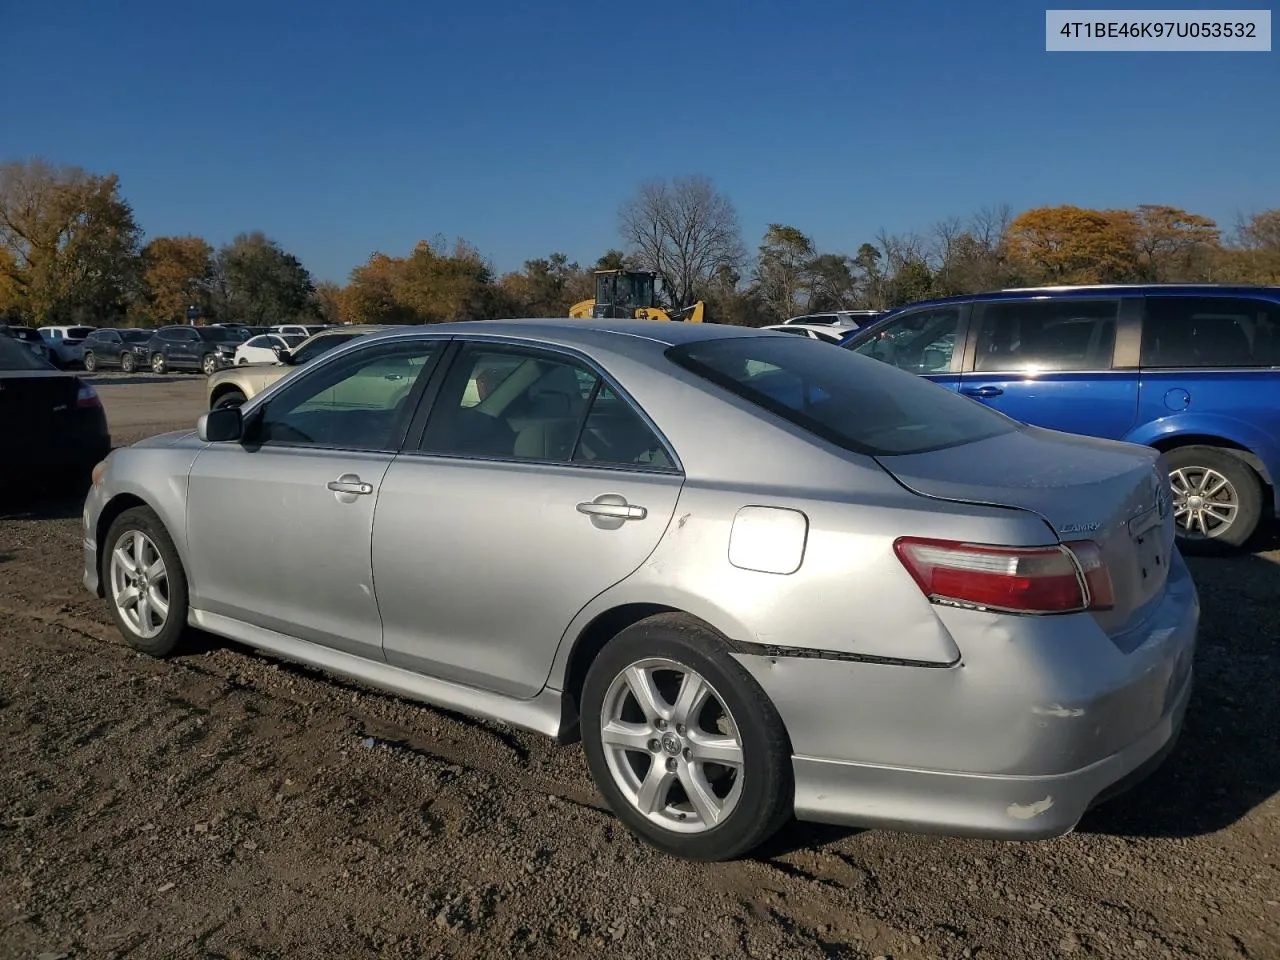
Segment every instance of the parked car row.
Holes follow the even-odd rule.
[[[234,368],[209,380],[260,370],[284,372],[234,405],[213,408],[189,429],[116,450],[96,468],[83,513],[84,587],[104,598],[123,638],[154,657],[180,651],[189,625],[400,694],[583,744],[591,774],[608,804],[633,832],[663,851],[700,860],[740,857],[794,816],[805,820],[1026,840],[1069,833],[1089,807],[1156,767],[1174,744],[1189,701],[1200,604],[1176,544],[1169,478],[1155,449],[1035,428],[865,354],[774,332],[720,325],[563,319],[429,325],[358,334],[296,365]],[[967,351],[964,327],[951,349]]]

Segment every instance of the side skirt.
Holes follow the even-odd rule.
[[[481,717],[556,738],[561,732],[561,694],[548,687],[531,699],[520,700],[438,679],[291,637],[230,618],[192,608],[189,613],[188,624],[205,631],[396,694],[468,715]]]

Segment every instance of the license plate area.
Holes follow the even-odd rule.
[[[1158,510],[1153,508],[1130,521],[1129,526],[1130,535],[1133,540],[1138,571],[1143,587],[1148,587],[1153,583],[1162,583],[1166,576],[1169,556],[1164,543],[1164,524]]]

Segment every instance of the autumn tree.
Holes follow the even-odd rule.
[[[1018,216],[1010,225],[1006,242],[1011,260],[1034,282],[1061,284],[1079,284],[1121,282],[1132,279],[1138,270],[1136,245],[1137,227],[1135,216],[1127,211],[1086,209],[1068,205],[1031,209]]]
[[[510,316],[549,317],[567,316],[571,305],[594,295],[592,272],[584,269],[561,253],[553,253],[547,258],[539,258],[525,261],[522,270],[505,275],[500,281],[503,297],[502,311]]]
[[[6,253],[0,264],[6,275],[0,284],[15,314],[36,323],[72,322],[102,324],[122,316],[138,289],[138,249],[140,233],[129,204],[121,197],[116,175],[93,175],[78,167],[56,167],[42,160],[9,162],[0,166],[0,248]]]
[[[310,317],[314,286],[309,273],[295,256],[282,250],[278,244],[260,232],[242,233],[220,250],[215,263],[215,311],[221,317],[258,326],[273,325]]]
[[[417,318],[409,307],[399,301],[397,292],[404,260],[392,257],[380,252],[374,252],[366,263],[352,270],[349,283],[343,294],[350,320],[358,324],[405,324],[417,322]]]
[[[727,196],[719,192],[707,177],[691,176],[672,180],[652,180],[642,184],[635,195],[622,206],[619,215],[620,234],[638,268],[658,275],[667,294],[678,308],[694,303],[717,271],[726,266],[735,267],[741,263],[744,253],[737,213]]]
[[[337,284],[330,281],[324,281],[316,284],[312,296],[311,313],[323,323],[333,325],[344,323],[348,321],[345,297],[343,288]]]
[[[1214,279],[1219,281],[1274,285],[1280,283],[1280,209],[1269,209],[1241,219],[1237,225],[1231,243],[1219,252],[1215,260]]]
[[[1156,282],[1205,280],[1212,267],[1213,256],[1219,247],[1221,234],[1215,221],[1172,206],[1144,204],[1134,210],[1135,244],[1140,278],[1147,281]]]
[[[209,312],[213,293],[215,272],[213,247],[198,236],[156,237],[143,248],[141,256],[145,311],[154,319],[163,323],[184,323],[186,309],[194,304],[204,315]]]

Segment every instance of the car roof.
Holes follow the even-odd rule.
[[[1017,300],[1038,297],[1053,297],[1074,298],[1100,295],[1127,296],[1223,296],[1247,294],[1280,300],[1280,286],[1248,284],[1211,284],[1165,283],[1161,284],[1114,284],[1052,285],[1033,287],[1012,288],[916,301],[887,311],[885,316],[910,308],[959,304],[981,301]]]
[[[755,328],[711,323],[688,323],[673,321],[615,319],[583,319],[552,317],[470,321],[402,327],[385,327],[376,336],[392,336],[410,330],[459,336],[511,337],[570,347],[602,347],[622,353],[640,353],[694,342],[755,336],[782,337],[787,335]]]

